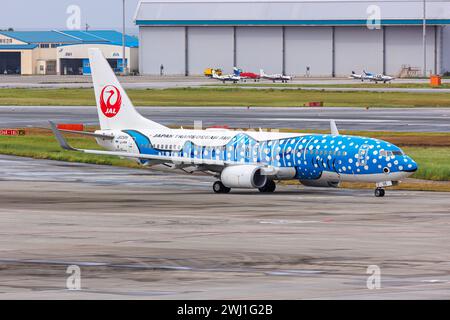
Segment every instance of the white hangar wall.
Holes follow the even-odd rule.
[[[309,74],[315,76],[331,76],[333,68],[332,53],[332,43],[333,31],[331,27],[285,27],[285,73],[303,76],[307,76],[307,66],[310,70]]]
[[[188,37],[188,52],[187,56],[188,62],[188,74],[203,74],[204,69],[210,66],[222,68],[225,73],[232,73],[233,59],[234,54],[233,51],[233,27],[213,27],[209,28],[199,27],[189,27],[187,31]]]
[[[141,28],[139,36],[140,42],[139,53],[140,73],[143,74],[155,75],[160,74],[160,68],[163,64],[165,74],[169,74],[180,75],[185,73],[185,33],[183,27],[158,27],[156,28]]]
[[[409,0],[407,7],[404,0],[315,0],[287,0],[283,1],[265,0],[185,0],[141,0],[136,11],[135,20],[140,30],[140,73],[145,74],[159,74],[162,63],[166,74],[181,75],[200,75],[205,68],[214,67],[222,68],[226,73],[230,73],[234,65],[247,71],[256,72],[262,69],[269,73],[283,72],[297,76],[305,76],[309,67],[309,76],[348,76],[351,71],[360,72],[364,70],[398,76],[404,65],[422,71],[423,65],[422,28],[423,0]],[[450,12],[450,1],[438,0],[427,0],[427,73],[442,73],[450,69]],[[380,7],[382,29],[370,30],[366,27],[369,7]]]
[[[201,75],[205,68],[212,67],[222,68],[226,73],[231,73],[234,65],[247,71],[258,72],[262,68],[268,73],[278,73],[282,72],[299,76],[305,76],[309,67],[309,75],[318,77],[347,76],[353,71],[359,72],[363,70],[397,76],[405,65],[421,70],[423,65],[422,28],[415,26],[403,27],[389,26],[379,30],[370,30],[364,27],[210,27],[140,27],[140,74],[156,75],[160,74],[160,66],[164,65],[164,75]],[[427,72],[440,73],[450,70],[450,48],[449,41],[442,41],[450,37],[448,28],[442,31],[441,27],[427,27]]]
[[[261,68],[267,73],[279,73],[282,69],[282,27],[236,27],[236,66],[246,71],[250,71],[258,73]]]

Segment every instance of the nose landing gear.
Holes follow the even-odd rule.
[[[385,189],[381,188],[376,188],[375,191],[375,197],[384,197],[385,195]]]

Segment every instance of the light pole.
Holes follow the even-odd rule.
[[[427,65],[426,38],[426,0],[423,0],[423,60],[424,58],[423,65],[423,76],[426,77],[427,77]]]
[[[123,30],[122,39],[122,61],[123,75],[125,75],[127,74],[127,70],[126,55],[125,57],[126,52],[126,48],[125,25],[125,0],[123,0],[123,21],[122,32]]]

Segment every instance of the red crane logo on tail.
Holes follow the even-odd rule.
[[[116,116],[120,109],[122,103],[122,99],[121,94],[118,88],[112,85],[106,85],[102,90],[100,96],[100,103],[101,109],[104,115],[109,118]]]

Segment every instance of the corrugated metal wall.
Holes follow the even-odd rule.
[[[233,65],[233,27],[211,27],[207,28],[203,27],[188,27],[188,62],[188,70],[190,75],[198,75],[203,74],[204,69],[209,67],[222,68],[224,72],[231,73]]]
[[[422,38],[422,28],[415,26],[390,26],[380,30],[369,30],[363,27],[205,27],[140,27],[140,73],[145,74],[160,74],[160,64],[164,64],[164,74],[181,75],[185,74],[196,75],[202,74],[204,69],[210,67],[222,67],[226,73],[230,73],[236,59],[236,66],[248,71],[257,72],[262,68],[268,73],[281,73],[284,69],[286,73],[305,77],[306,67],[310,66],[310,76],[333,76],[333,62],[335,76],[347,76],[353,71],[360,73],[364,70],[376,73],[383,73],[398,76],[403,64],[422,69],[423,61]],[[433,71],[450,70],[450,58],[441,52],[441,34],[434,32],[440,28],[429,27],[427,33],[427,69]],[[443,35],[444,51],[449,52],[450,31],[446,27]],[[333,28],[334,30],[334,48],[335,56],[333,60]]]
[[[263,68],[266,73],[280,73],[282,70],[282,27],[236,27],[236,59],[237,66],[245,70],[256,72]]]
[[[140,28],[140,51],[139,55],[140,69],[140,73],[143,74],[155,75],[160,73],[160,69],[161,63],[164,67],[164,73],[174,75],[185,75],[185,27],[153,27],[151,28]]]
[[[422,27],[386,27],[386,73],[396,76],[400,73],[403,64],[418,68],[421,70],[423,69],[423,46]],[[430,26],[427,30],[427,70],[431,70],[434,74],[435,56],[435,28]]]
[[[368,72],[379,73],[383,73],[383,34],[382,30],[371,30],[361,27],[341,27],[335,29],[335,70],[336,76],[348,76],[353,71],[360,73],[364,70]]]
[[[448,40],[446,41],[444,40],[442,44],[442,56],[441,54],[442,60],[442,68],[443,72],[450,72],[450,26],[446,26],[442,28],[442,38]]]
[[[285,27],[285,70],[287,74],[305,76],[307,67],[310,67],[310,75],[315,76],[332,76],[332,27]]]

